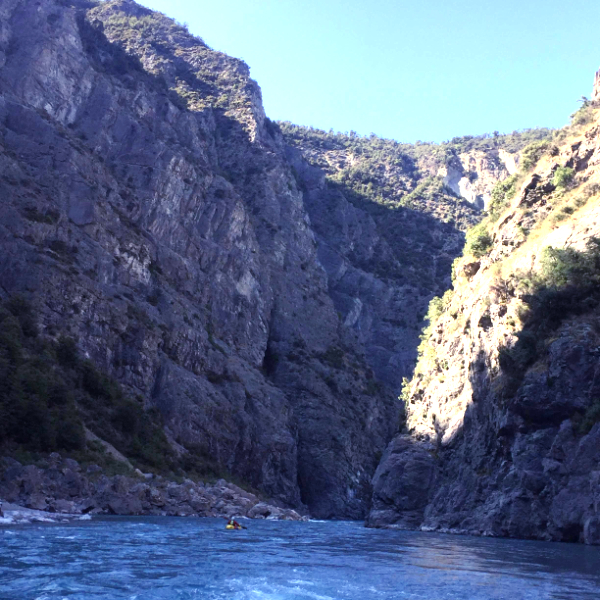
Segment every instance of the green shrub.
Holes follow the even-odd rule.
[[[480,223],[468,231],[466,236],[465,255],[471,255],[478,259],[483,256],[492,248],[493,240],[488,231],[485,223]]]
[[[75,368],[79,362],[78,357],[78,353],[76,343],[72,338],[61,336],[58,340],[56,348],[56,356],[61,366],[71,368]]]
[[[581,107],[577,111],[571,115],[571,125],[577,127],[585,125],[593,121],[593,108],[588,101],[583,103]]]
[[[131,401],[123,401],[116,409],[113,416],[113,422],[118,429],[125,434],[134,435],[138,433],[142,416],[142,409],[137,405]]]
[[[518,176],[515,174],[503,181],[499,181],[492,190],[491,195],[491,200],[488,208],[488,212],[492,221],[496,221],[500,215],[509,205],[511,199],[517,194],[517,186]]]
[[[117,382],[97,369],[90,360],[80,360],[74,339],[62,336],[55,342],[38,337],[35,311],[23,298],[16,296],[0,304],[0,452],[47,453],[59,450],[85,461],[88,455],[97,458],[95,450],[86,446],[85,426],[109,442],[125,455],[143,468],[150,468],[164,472],[179,468],[163,430],[160,414],[155,411],[145,411],[140,404],[127,398]]]
[[[80,368],[82,380],[82,388],[93,398],[111,401],[115,399],[119,393],[116,385],[110,378],[105,375],[100,373],[88,359],[82,363]]]
[[[410,400],[410,380],[404,376],[402,380],[402,385],[401,392],[398,399],[402,401],[403,405],[406,406]]]
[[[551,144],[547,139],[529,144],[522,152],[520,166],[523,171],[528,171],[533,168],[538,161],[551,149]]]
[[[24,296],[18,294],[9,298],[6,304],[6,307],[12,315],[14,315],[18,320],[23,334],[28,337],[35,337],[38,333],[37,323],[32,306]]]
[[[600,275],[600,239],[594,237],[588,241],[586,253],[572,248],[558,248],[548,247],[543,250],[541,261],[541,274],[542,278],[538,284],[540,289],[547,288],[561,289],[568,286],[579,287],[584,287],[598,282]]]
[[[74,403],[69,402],[69,409],[61,413],[55,413],[56,425],[56,444],[57,448],[69,451],[75,451],[84,449],[86,444],[85,431],[81,420],[74,409]]]
[[[552,182],[555,187],[559,189],[566,189],[573,179],[575,174],[575,172],[572,168],[559,166],[556,170],[553,177]]]
[[[538,358],[545,348],[545,342],[567,317],[573,315],[586,313],[600,305],[600,238],[591,238],[584,252],[569,248],[560,249],[549,247],[544,250],[541,259],[541,267],[539,275],[530,277],[519,282],[517,286],[528,291],[523,297],[528,309],[519,316],[524,323],[522,331],[517,335],[517,341],[512,348],[501,348],[499,355],[500,365],[507,376],[512,380],[508,388],[511,393],[515,391],[526,371]]]
[[[431,336],[438,320],[445,310],[449,308],[453,295],[453,290],[447,290],[443,297],[434,297],[430,302],[428,306],[428,310],[424,318],[427,323],[420,336],[420,344],[418,348],[418,355],[419,361],[418,368],[418,372],[423,372],[428,368],[432,367],[436,361],[436,353],[434,348],[430,341]]]
[[[524,330],[517,334],[517,343],[511,348],[502,347],[499,351],[499,362],[501,367],[505,372],[513,374],[521,373],[535,361],[538,355],[538,351],[537,347],[538,341],[535,332]]]

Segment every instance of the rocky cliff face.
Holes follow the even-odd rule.
[[[371,480],[380,457],[404,416],[396,397],[415,365],[420,330],[430,299],[450,287],[452,263],[463,247],[465,230],[479,220],[495,183],[516,171],[522,147],[547,135],[545,131],[502,136],[457,138],[446,144],[400,144],[387,140],[328,134],[271,122],[264,114],[260,90],[243,62],[214,51],[179,25],[128,0],[3,0],[0,4],[0,210],[0,289],[3,300],[22,293],[36,309],[42,340],[75,339],[80,355],[119,381],[140,406],[160,411],[171,447],[182,457],[208,461],[250,484],[283,506],[307,506],[314,517],[364,517],[371,500]],[[440,479],[438,438],[451,439],[457,414],[470,403],[459,392],[458,409],[436,410],[436,426],[424,428],[419,445],[406,436],[393,441],[376,476],[375,515],[404,513],[410,525],[418,526]],[[490,258],[512,249],[516,232],[532,227],[546,201],[550,175],[539,175],[525,183],[531,204],[520,221],[503,224]],[[483,259],[463,262],[464,276],[490,271]],[[396,476],[411,483],[417,493],[397,492]],[[93,422],[84,422],[90,435],[103,437]],[[409,427],[415,431],[416,409],[409,407]],[[2,332],[15,321],[0,315]],[[465,287],[465,304],[478,295]],[[11,491],[23,500],[24,490]]]
[[[389,445],[374,478],[374,505],[369,518],[369,525],[459,531],[487,535],[600,543],[600,391],[598,387],[600,314],[598,297],[600,217],[600,128],[598,106],[592,103],[574,115],[572,125],[536,147],[534,164],[513,178],[495,215],[488,217],[473,235],[464,257],[455,267],[454,289],[432,304],[430,321],[414,378],[403,391],[407,414],[407,429]]]
[[[281,123],[288,156],[300,185],[318,244],[318,257],[328,276],[329,292],[345,326],[354,330],[366,349],[367,360],[378,378],[400,392],[403,378],[411,376],[416,362],[419,338],[428,304],[432,297],[442,294],[451,284],[451,266],[464,244],[464,231],[481,218],[481,208],[488,203],[494,186],[515,171],[521,151],[529,142],[547,136],[548,130],[536,130],[491,138],[486,136],[458,138],[444,144],[404,144],[371,136],[362,138],[354,134],[338,134]]]
[[[82,354],[115,377],[148,408],[155,407],[162,413],[172,445],[180,452],[209,458],[270,496],[292,507],[304,503],[318,517],[362,517],[369,503],[371,478],[378,458],[396,428],[399,413],[394,394],[377,385],[356,335],[340,318],[329,293],[328,280],[306,206],[275,127],[265,118],[259,89],[243,63],[211,50],[172,21],[125,0],[96,3],[47,0],[4,0],[0,5],[0,83],[1,245],[0,286],[4,295],[23,292],[36,307],[42,337],[71,336]]]
[[[505,179],[516,171],[518,159],[518,153],[516,156],[501,149],[493,149],[488,151],[474,150],[459,154],[447,164],[440,166],[435,174],[442,177],[445,184],[459,196],[464,198],[478,208],[483,209],[488,207],[491,197],[491,192],[496,183]]]

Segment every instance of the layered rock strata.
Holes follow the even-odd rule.
[[[81,354],[118,379],[132,395],[162,413],[171,442],[178,451],[206,458],[288,506],[307,505],[315,516],[361,518],[369,505],[370,481],[380,455],[398,424],[394,395],[377,386],[357,337],[342,321],[330,297],[308,213],[276,132],[263,113],[260,90],[244,63],[214,51],[172,21],[126,0],[110,2],[7,0],[0,4],[0,242],[3,252],[0,281],[3,294],[25,293],[40,316],[40,336],[75,338]]]

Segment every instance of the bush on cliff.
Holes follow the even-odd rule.
[[[555,187],[559,189],[566,189],[573,179],[575,172],[572,168],[567,167],[559,166],[556,170],[553,177],[552,182]]]
[[[454,294],[453,290],[447,290],[442,297],[435,297],[429,302],[428,311],[424,318],[427,323],[421,334],[420,339],[421,342],[418,348],[418,361],[417,368],[418,372],[423,373],[433,368],[438,366],[437,357],[435,347],[429,342],[434,331],[437,322],[441,316],[450,306]]]
[[[517,189],[518,176],[515,174],[504,180],[497,183],[492,190],[491,195],[491,200],[488,209],[488,213],[491,221],[497,221],[503,211],[507,208],[510,203],[510,200],[516,195]]]
[[[546,154],[551,151],[552,145],[549,140],[543,140],[541,141],[537,141],[530,144],[522,151],[520,168],[525,172],[526,172],[533,168],[538,161]]]
[[[479,258],[485,255],[491,248],[493,244],[493,238],[487,230],[486,223],[482,222],[469,230],[466,235],[466,243],[464,253],[466,255],[471,255],[476,258]]]

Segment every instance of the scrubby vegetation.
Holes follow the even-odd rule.
[[[552,182],[555,187],[559,189],[566,189],[573,179],[575,172],[572,168],[564,166],[559,166],[556,170],[553,177]]]
[[[576,112],[571,115],[571,126],[576,128],[587,125],[593,120],[594,112],[594,108],[591,103],[585,96],[582,100],[582,105]]]
[[[392,207],[402,206],[424,210],[442,217],[458,219],[461,225],[466,224],[462,214],[456,214],[455,206],[457,202],[455,194],[443,185],[441,179],[422,174],[418,167],[419,161],[433,160],[440,164],[449,164],[462,153],[477,150],[486,151],[499,148],[512,152],[518,151],[532,142],[539,143],[551,134],[550,129],[534,129],[503,135],[497,133],[490,135],[457,137],[441,144],[419,142],[408,144],[381,138],[375,135],[361,136],[354,132],[344,133],[328,132],[310,127],[298,126],[288,122],[279,122],[279,126],[288,144],[300,148],[309,160],[324,170],[333,179],[372,201]],[[438,195],[432,203],[433,193]]]
[[[525,163],[551,146],[547,139],[553,132],[548,129],[532,129],[501,136],[497,131],[491,135],[457,137],[441,144],[424,143],[406,144],[373,136],[360,136],[354,132],[345,134],[294,125],[288,122],[280,122],[279,126],[287,143],[301,149],[308,160],[325,171],[331,181],[343,187],[346,194],[372,213],[378,205],[392,210],[409,209],[429,214],[463,231],[477,222],[476,211],[444,185],[442,178],[429,176],[418,165],[431,163],[449,165],[458,160],[458,154],[475,150],[486,151],[502,148],[513,153],[527,147]],[[465,252],[479,258],[491,248],[492,239],[487,226],[496,220],[516,193],[521,176],[517,174],[495,186],[487,217],[468,234]],[[394,218],[388,211],[387,219]]]
[[[492,247],[493,239],[487,229],[487,224],[483,222],[472,228],[467,232],[465,250],[465,254],[469,254],[477,258],[484,256]]]
[[[475,136],[454,137],[449,142],[444,142],[441,146],[452,147],[457,153],[468,152],[474,150],[488,150],[494,148],[500,148],[512,153],[515,153],[520,151],[529,144],[545,139],[552,135],[553,130],[546,128],[530,128],[519,131],[514,131],[509,134],[501,134],[497,132]]]
[[[592,310],[600,305],[600,239],[593,238],[589,242],[586,250],[582,252],[572,248],[546,248],[541,258],[541,267],[538,271],[514,272],[503,278],[501,264],[495,265],[496,281],[490,289],[505,301],[517,295],[523,303],[518,315],[522,329],[517,334],[517,343],[500,349],[499,360],[504,379],[504,394],[510,395],[516,391],[525,373],[545,352],[547,341],[566,318]],[[493,245],[491,226],[509,206],[528,171],[545,155],[556,155],[559,149],[549,140],[541,140],[528,145],[523,152],[520,172],[494,186],[487,214],[482,221],[467,232],[464,255],[480,258],[489,252]],[[600,184],[591,182],[571,194],[575,174],[574,168],[559,165],[553,172],[550,191],[544,191],[546,198],[535,225],[538,229],[548,215],[553,223],[567,218],[600,192]],[[450,303],[435,297],[430,306],[427,318],[429,324],[423,332],[417,373],[423,374],[440,368],[431,338],[437,321],[443,312],[447,311]],[[588,431],[600,417],[600,410],[594,404],[580,420],[580,431]],[[530,231],[522,229],[526,237]]]
[[[514,174],[506,179],[497,183],[492,190],[491,195],[491,200],[488,209],[489,220],[493,222],[497,221],[502,212],[509,206],[510,202],[517,192],[518,188],[519,174]]]
[[[35,456],[57,451],[85,462],[94,462],[106,466],[110,461],[100,444],[86,441],[85,427],[110,443],[140,468],[161,473],[181,474],[185,471],[198,476],[216,473],[216,467],[192,452],[181,460],[175,456],[163,432],[161,415],[155,410],[145,410],[142,399],[130,399],[115,380],[98,370],[92,362],[80,356],[75,341],[67,337],[51,340],[39,334],[34,307],[20,295],[0,303],[0,449],[1,453]]]
[[[512,348],[503,348],[500,353],[500,365],[507,374],[520,378],[527,368],[534,363],[544,350],[544,343],[566,318],[592,310],[600,304],[600,239],[592,238],[588,243],[586,251],[582,252],[572,248],[561,249],[549,247],[544,250],[541,270],[535,273],[519,273],[515,275],[513,284],[525,301],[527,309],[522,315],[523,329],[517,334],[518,340]]]
[[[546,139],[541,141],[533,142],[522,150],[520,164],[521,170],[526,172],[532,169],[535,165],[545,154],[553,152],[556,147],[548,140]]]
[[[202,111],[210,107],[231,114],[243,125],[248,124],[252,101],[246,91],[248,80],[248,69],[242,62],[211,50],[201,38],[192,35],[185,24],[181,24],[161,13],[152,11],[136,4],[125,3],[120,0],[100,2],[96,7],[88,11],[83,30],[89,46],[86,50],[93,54],[95,48],[103,47],[102,40],[104,36],[118,49],[124,52],[115,63],[118,69],[125,70],[135,68],[127,60],[127,56],[141,64],[146,74],[154,77],[157,83],[163,85],[173,103],[182,108],[194,111]],[[100,21],[103,25],[103,33],[99,32],[96,25]],[[102,55],[111,55],[113,51],[102,51]]]
[[[79,358],[75,343],[70,337],[52,341],[39,336],[32,307],[22,297],[15,297],[0,306],[0,377],[2,389],[0,395],[0,437],[5,445],[14,444],[32,452],[77,451],[85,453],[86,445],[85,426],[142,466],[162,470],[168,469],[173,458],[172,452],[163,432],[158,414],[145,411],[139,401],[128,399],[114,380],[99,372],[90,361]]]
[[[414,161],[430,157],[446,162],[459,154],[476,150],[485,151],[496,149],[503,149],[512,153],[518,152],[527,146],[545,139],[552,135],[553,130],[545,128],[526,129],[502,135],[497,132],[475,136],[455,137],[440,144],[429,142],[418,141],[412,144],[381,138],[373,134],[362,136],[353,131],[345,133],[321,130],[316,128],[299,126],[286,121],[278,123],[288,142],[306,148],[314,147],[323,151],[348,150],[358,155],[364,154],[374,158],[376,153],[380,158],[403,155]]]
[[[450,306],[454,294],[453,290],[447,290],[442,297],[435,297],[430,301],[425,319],[428,325],[424,328],[420,338],[421,342],[418,349],[418,358],[417,373],[423,373],[435,367],[438,367],[436,359],[436,352],[430,341],[437,322],[441,316]],[[403,395],[400,396],[406,400],[406,395],[408,388],[408,382],[403,382]]]

